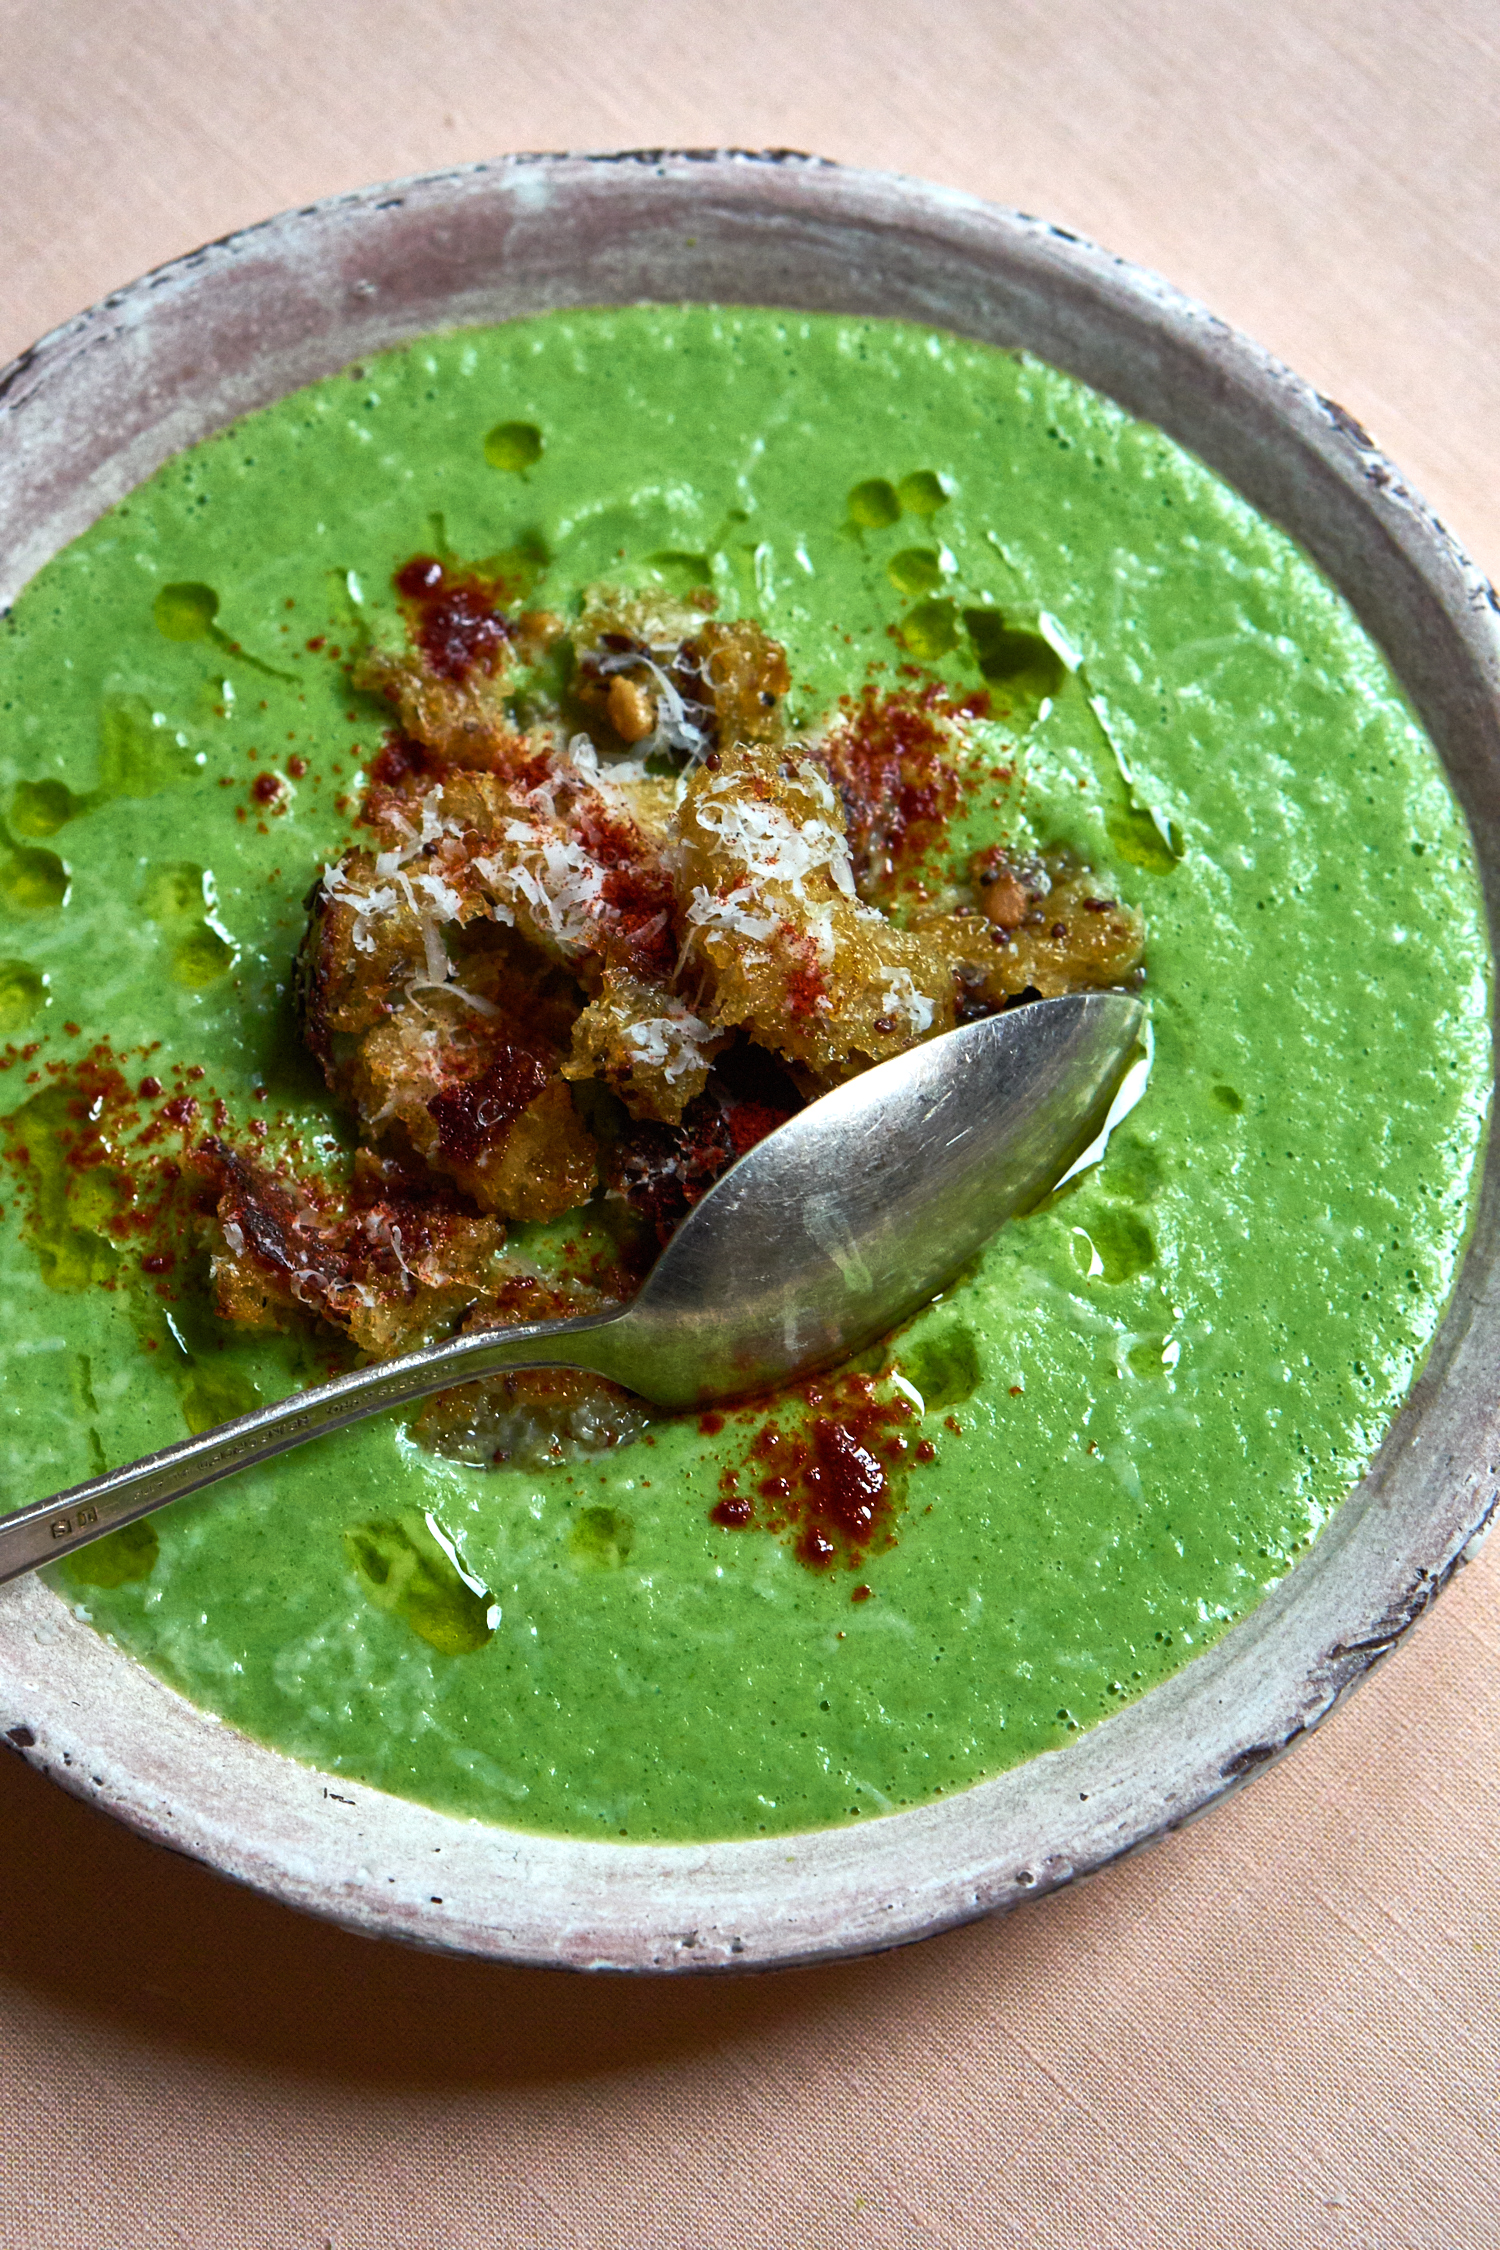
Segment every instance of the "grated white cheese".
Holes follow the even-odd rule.
[[[904,1016],[913,1033],[922,1034],[931,1028],[935,1011],[932,999],[918,991],[908,970],[901,968],[886,969],[882,1013],[887,1016]]]
[[[386,815],[403,834],[405,840],[401,845],[378,855],[375,861],[375,873],[382,878],[387,878],[418,856],[443,834],[453,835],[459,832],[456,824],[444,818],[430,797],[423,800],[421,830],[416,832],[393,808]]]
[[[441,921],[447,922],[461,920],[463,902],[458,892],[437,873],[431,871],[411,876],[403,874],[398,877],[415,911],[424,911],[417,904],[415,893],[421,892]]]
[[[820,906],[809,906],[806,919],[806,934],[813,944],[821,967],[826,969],[832,966],[836,951],[834,908],[831,903]]]
[[[712,784],[696,804],[695,815],[699,826],[718,839],[725,852],[740,863],[752,878],[780,883],[806,904],[805,877],[825,868],[838,890],[851,899],[855,896],[851,856],[846,839],[830,822],[813,816],[799,823],[780,806],[733,795],[733,778],[726,776],[723,782]],[[823,784],[828,810],[832,810],[832,792]],[[814,771],[804,766],[798,775]]]
[[[749,886],[741,886],[728,894],[714,895],[701,885],[694,888],[685,918],[690,927],[724,931],[754,941],[770,937],[780,925],[780,916],[765,911],[764,904]]]
[[[452,975],[452,968],[437,923],[429,916],[423,916],[419,922],[423,940],[428,984],[439,985],[443,983]]]
[[[351,941],[356,951],[372,955],[377,944],[370,930],[371,921],[387,913],[399,903],[399,893],[388,883],[370,891],[361,891],[351,883],[341,867],[329,865],[324,867],[322,885],[326,898],[353,908],[355,917],[351,933]]]
[[[451,973],[448,981],[419,978],[410,979],[404,989],[415,1000],[417,995],[423,991],[436,990],[461,1001],[477,1014],[492,1018],[499,1017],[502,1011],[492,1002],[451,980]]]
[[[665,1014],[628,1025],[621,1036],[647,1066],[661,1071],[670,1084],[691,1068],[707,1061],[701,1049],[718,1036],[714,1028],[677,1003]]]

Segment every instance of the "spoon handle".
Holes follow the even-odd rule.
[[[363,1368],[213,1428],[0,1518],[0,1584],[22,1575],[195,1490],[376,1413],[502,1371],[555,1365],[610,1372],[610,1340],[601,1335],[627,1317],[619,1310],[579,1318],[461,1336],[392,1361]]]

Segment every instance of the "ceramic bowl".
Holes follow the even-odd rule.
[[[0,601],[173,452],[311,379],[425,331],[569,306],[698,299],[902,317],[1037,354],[1162,427],[1301,543],[1356,609],[1418,709],[1474,828],[1493,920],[1500,877],[1500,624],[1492,591],[1351,416],[1162,282],[1049,225],[944,190],[786,155],[645,152],[605,158],[522,157],[328,200],[216,243],[141,280],[60,329],[0,376]],[[37,1767],[141,1832],[282,1899],[363,1931],[515,1962],[670,1971],[806,1962],[894,1945],[1041,1894],[1173,1830],[1280,1755],[1386,1656],[1476,1544],[1497,1501],[1497,1150],[1491,1145],[1472,1244],[1424,1371],[1365,1478],[1271,1598],[1177,1676],[1069,1745],[951,1799],[848,1828],[747,1842],[667,1847],[549,1839],[453,1818],[311,1769],[239,1735],[180,1698],[84,1624],[37,1579],[0,1590],[0,1732]]]

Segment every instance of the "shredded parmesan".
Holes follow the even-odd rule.
[[[765,911],[764,905],[749,886],[742,886],[729,893],[716,896],[700,885],[695,887],[684,919],[691,927],[725,931],[757,942],[770,937],[780,925],[780,916]]]
[[[492,1002],[451,980],[451,974],[448,981],[419,978],[410,979],[404,989],[413,999],[421,992],[435,990],[460,1001],[479,1015],[497,1019],[502,1011]]]
[[[931,1028],[934,1018],[934,1001],[916,989],[910,971],[900,968],[886,969],[883,996],[883,1013],[889,1016],[904,1016],[913,1034],[923,1034]]]
[[[811,817],[798,824],[781,806],[734,794],[731,776],[710,787],[697,804],[695,815],[698,825],[719,840],[726,853],[738,861],[752,878],[780,883],[802,903],[807,903],[805,877],[825,868],[838,890],[851,899],[855,896],[851,856],[845,837],[827,820]],[[823,787],[832,810],[831,791]]]
[[[335,902],[349,906],[355,913],[351,941],[356,951],[372,955],[377,947],[370,929],[370,922],[387,913],[399,903],[398,892],[389,883],[371,891],[362,891],[351,883],[342,868],[330,865],[324,867],[322,885],[325,896]]]
[[[680,1005],[673,1005],[667,1013],[626,1026],[622,1034],[624,1042],[636,1050],[639,1059],[652,1069],[660,1070],[669,1083],[706,1060],[700,1049],[718,1035],[713,1027]]]

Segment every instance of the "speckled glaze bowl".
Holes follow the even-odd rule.
[[[1500,887],[1500,621],[1493,592],[1351,416],[1159,280],[1045,224],[940,189],[784,154],[640,152],[603,158],[523,157],[329,200],[226,239],[137,282],[53,334],[0,375],[0,601],[173,452],[349,361],[429,330],[571,306],[700,299],[902,317],[1036,353],[1164,428],[1310,551],[1384,650],[1435,742],[1477,839],[1493,930]],[[454,1818],[315,1771],[239,1735],[172,1693],[33,1579],[0,1590],[0,1733],[36,1767],[147,1835],[271,1894],[365,1932],[513,1962],[669,1972],[805,1962],[889,1947],[1037,1895],[1159,1838],[1256,1773],[1331,1710],[1401,1638],[1484,1534],[1500,1461],[1497,1151],[1491,1146],[1471,1247],[1423,1374],[1365,1478],[1273,1596],[1182,1673],[1072,1743],[956,1797],[847,1828],[750,1842],[666,1847],[548,1839]]]

